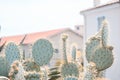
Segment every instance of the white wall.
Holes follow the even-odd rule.
[[[92,35],[97,32],[98,23],[97,22],[97,18],[103,16],[107,17],[105,18],[109,21],[110,29],[110,33],[109,31],[110,37],[109,36],[110,45],[111,43],[114,47],[114,59],[115,57],[113,65],[109,68],[107,69],[106,76],[108,78],[111,80],[119,80],[120,76],[120,36],[119,38],[120,32],[120,4],[115,4],[107,6],[106,6],[99,8],[94,9],[90,11],[83,12],[82,14],[84,15],[85,23],[85,43],[87,39]]]
[[[54,49],[58,49],[59,51],[59,53],[54,53],[54,57],[53,55],[51,62],[51,66],[55,66],[53,65],[55,64],[57,59],[60,59],[60,61],[63,57],[62,46],[62,42],[61,35],[64,33],[68,34],[67,45],[67,51],[68,55],[71,54],[70,51],[70,50],[72,46],[72,44],[75,44],[73,43],[77,44],[77,49],[78,49],[82,50],[83,48],[83,37],[82,37],[79,35],[78,35],[74,32],[68,29],[69,30],[64,31],[61,33],[48,38],[50,40],[53,45]],[[68,57],[69,57],[69,56],[68,56]]]

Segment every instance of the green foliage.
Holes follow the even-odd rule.
[[[48,64],[53,55],[53,49],[52,45],[48,40],[44,39],[41,39],[37,40],[34,44],[32,48],[32,55],[34,59],[35,63],[36,63],[40,66],[42,66]]]
[[[39,64],[38,66],[33,60],[29,59],[27,61],[26,59],[23,63],[23,66],[25,71],[34,71],[39,72],[40,70]]]
[[[4,55],[0,55],[0,76],[6,76],[7,78],[8,74],[7,67],[6,59]]]

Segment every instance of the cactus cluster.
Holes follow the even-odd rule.
[[[53,49],[52,45],[48,40],[44,39],[40,39],[38,40],[34,43],[34,44],[32,48],[32,55],[34,59],[35,62],[40,66],[42,66],[48,64],[53,55]]]
[[[68,62],[67,58],[66,49],[66,41],[68,37],[67,34],[63,34],[62,36],[63,44],[63,53],[64,63],[61,68],[61,74],[64,79],[65,80],[70,80],[72,78],[77,77],[78,79],[79,75],[79,71],[78,66],[74,63],[72,63]],[[68,77],[71,76],[71,78]],[[74,55],[74,57],[75,57],[75,56]],[[74,80],[74,79],[73,78],[73,80]],[[76,80],[76,79],[75,78],[75,80]]]
[[[94,62],[96,65],[97,70],[100,71],[104,70],[111,66],[113,62],[113,51],[112,53],[113,47],[108,45],[108,24],[105,19],[102,24],[102,26],[100,30],[97,35],[94,36],[89,39],[86,45],[86,57],[89,63],[90,62]]]

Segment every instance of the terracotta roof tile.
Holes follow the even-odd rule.
[[[8,43],[9,42],[13,42],[18,45],[19,45],[22,40],[24,37],[24,35],[19,35],[15,36],[10,36],[1,38],[0,44],[1,46],[4,42]]]
[[[18,46],[22,41],[22,44],[26,44],[35,42],[37,39],[44,38],[48,37],[61,32],[67,29],[65,28],[61,29],[52,30],[43,32],[29,33],[31,34],[22,35],[10,36],[1,38],[0,45],[2,45],[6,40],[7,44],[9,42],[13,42],[17,44]]]

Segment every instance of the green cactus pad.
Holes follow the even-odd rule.
[[[79,70],[76,64],[74,63],[66,63],[68,64],[63,64],[61,68],[61,74],[63,77],[72,76],[79,77]]]
[[[7,78],[8,73],[7,69],[7,65],[5,57],[6,56],[0,55],[0,76],[6,76]]]
[[[19,60],[20,60],[20,52],[16,44],[12,42],[11,42],[9,43],[8,43],[5,49],[6,59],[9,65],[10,65],[14,62],[12,61]]]
[[[100,71],[104,70],[111,66],[113,62],[113,56],[111,48],[105,47],[99,47],[101,48],[97,48],[95,52],[95,54],[93,54],[92,63],[93,61],[96,65],[97,70]]]
[[[34,44],[32,48],[32,55],[34,59],[35,62],[40,66],[42,66],[48,64],[53,55],[53,49],[52,45],[48,40],[44,39],[40,39],[38,40],[34,43]]]
[[[95,37],[91,37],[93,38],[90,38],[86,44],[86,58],[88,62],[90,62],[92,58],[92,56],[94,53],[94,52],[96,49],[100,44],[100,39]]]
[[[109,33],[108,28],[108,23],[105,19],[102,23],[102,27],[103,26],[101,30],[101,34],[102,44],[104,47],[107,46],[108,42],[108,31]]]

